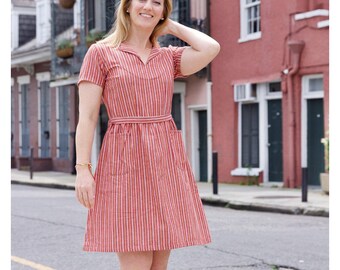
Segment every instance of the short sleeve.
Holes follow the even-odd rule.
[[[174,79],[178,78],[182,78],[186,77],[181,72],[181,58],[182,54],[186,47],[179,47],[171,46],[170,44],[169,48],[172,54],[174,67]]]
[[[106,73],[104,64],[100,55],[99,49],[97,45],[93,43],[90,47],[86,53],[80,70],[78,81],[78,87],[81,81],[88,81],[100,86],[103,88],[105,83]]]

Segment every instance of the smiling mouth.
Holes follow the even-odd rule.
[[[140,13],[141,16],[147,18],[153,18],[153,16],[148,14]]]

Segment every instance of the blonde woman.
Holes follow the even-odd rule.
[[[91,46],[85,56],[79,76],[79,122],[77,127],[76,140],[77,163],[76,196],[80,203],[89,209],[84,247],[84,251],[105,252],[115,252],[118,256],[121,270],[158,270],[167,269],[171,249],[195,245],[203,245],[212,242],[207,222],[194,178],[184,149],[181,132],[177,130],[171,115],[171,105],[175,78],[187,76],[200,70],[213,60],[220,50],[219,44],[209,36],[173,21],[169,17],[172,9],[171,0],[122,0],[117,10],[117,19],[111,32],[101,41]],[[90,162],[91,148],[101,100],[106,106],[109,118],[108,127],[102,146],[94,175],[92,175]],[[157,38],[166,34],[171,34],[191,45],[184,47],[158,47]]]

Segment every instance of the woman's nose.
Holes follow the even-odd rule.
[[[152,0],[147,0],[145,3],[143,8],[147,10],[150,10],[152,7]]]

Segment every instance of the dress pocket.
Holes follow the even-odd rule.
[[[171,148],[173,153],[176,166],[182,170],[185,170],[187,161],[186,151],[184,145],[182,136],[182,132],[179,130],[175,130],[170,132],[171,146]]]
[[[108,158],[108,162],[109,168],[108,168],[110,175],[116,177],[125,175],[129,173],[132,167],[130,155],[132,146],[132,141],[128,133],[113,133],[112,135],[111,142],[108,147],[109,147],[109,151],[110,156]]]

